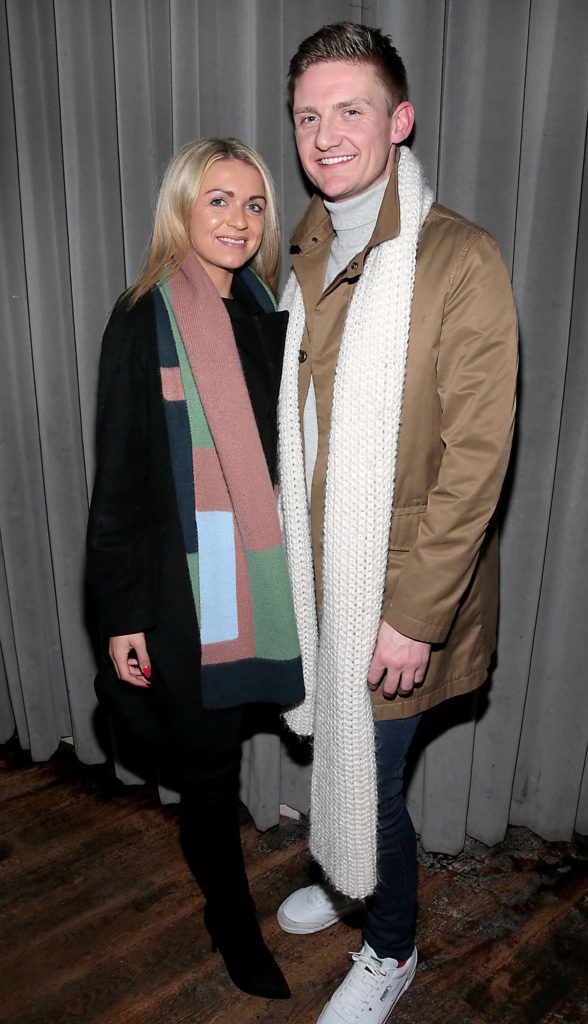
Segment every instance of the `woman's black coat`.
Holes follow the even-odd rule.
[[[99,625],[103,658],[96,682],[98,696],[123,729],[142,734],[149,742],[161,744],[161,709],[151,708],[161,690],[190,717],[190,709],[200,707],[200,640],[176,500],[161,385],[153,299],[149,292],[130,309],[124,301],[116,305],[104,334],[100,364],[97,422],[97,469],[88,525],[87,576],[92,603]],[[239,317],[231,316],[247,385],[271,475],[275,478],[276,438],[276,414],[287,314],[271,312],[259,305],[245,282],[235,277],[233,290],[241,311],[248,309],[247,329],[239,329]],[[119,681],[106,654],[109,637],[144,631],[153,674],[151,690],[136,689]],[[264,302],[258,281],[255,294]]]

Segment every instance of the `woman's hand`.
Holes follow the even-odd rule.
[[[145,640],[145,634],[143,632],[128,635],[114,636],[110,638],[109,647],[109,654],[119,679],[132,685],[144,688],[149,687],[149,678],[151,674],[151,667]],[[134,651],[134,655],[129,657],[130,651]]]

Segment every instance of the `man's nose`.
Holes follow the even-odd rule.
[[[337,147],[341,141],[341,131],[328,119],[323,118],[320,122],[317,131],[315,139],[315,144],[316,148],[322,151]]]

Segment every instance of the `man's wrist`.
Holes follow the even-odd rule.
[[[415,640],[432,644],[444,643],[450,626],[427,622],[408,615],[396,606],[393,599],[385,602],[382,614],[382,619],[403,635]]]

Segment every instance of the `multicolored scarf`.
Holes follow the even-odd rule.
[[[269,475],[228,315],[219,294],[192,250],[179,271],[154,290],[160,370],[174,481],[195,608],[200,630],[202,650],[202,702],[206,708],[219,708],[262,700],[286,705],[300,699],[303,691],[300,651],[274,490]]]

